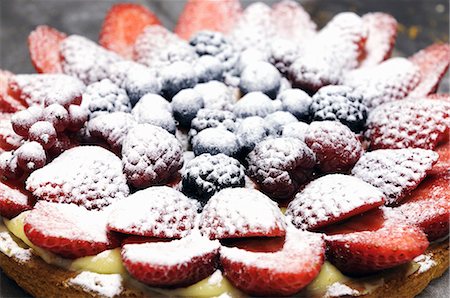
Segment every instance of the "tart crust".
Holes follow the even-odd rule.
[[[38,297],[102,297],[101,295],[87,291],[82,288],[67,282],[74,277],[79,273],[69,271],[44,262],[40,257],[33,255],[28,261],[24,262],[4,254],[0,252],[0,266],[6,275],[16,281],[18,285],[33,296]],[[375,289],[370,294],[359,296],[362,297],[413,297],[419,294],[432,280],[441,276],[449,268],[449,245],[448,239],[443,242],[431,245],[424,254],[430,255],[435,265],[423,272],[417,271],[408,276],[405,274],[390,274],[382,275],[384,281],[383,285]],[[120,297],[142,297],[161,296],[161,294],[144,292],[137,288],[127,284],[125,280]]]

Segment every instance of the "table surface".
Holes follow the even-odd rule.
[[[100,27],[106,12],[111,5],[122,1],[107,0],[33,0],[0,0],[0,68],[9,70],[15,73],[29,73],[34,72],[30,62],[26,43],[26,39],[29,33],[36,25],[47,24],[67,33],[83,35],[93,40],[97,40]],[[403,56],[408,56],[434,42],[449,42],[449,1],[427,0],[367,0],[363,1],[351,0],[311,0],[301,2],[317,23],[321,27],[337,13],[350,10],[360,14],[373,11],[383,11],[391,14],[399,21],[399,31],[394,55]],[[163,24],[169,28],[173,28],[182,9],[185,1],[173,0],[166,0],[154,1],[127,1],[143,3],[158,15]],[[420,296],[421,298],[430,297],[449,297],[449,275],[448,270],[443,277],[433,282]],[[30,297],[10,280],[0,270],[0,297]],[[439,87],[441,92],[449,92],[449,78],[448,73]],[[254,1],[241,0],[244,6]],[[262,1],[270,4],[277,1]]]

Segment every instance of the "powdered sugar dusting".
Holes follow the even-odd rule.
[[[221,271],[220,270],[216,270],[208,279],[208,284],[211,285],[219,285],[223,279],[223,276]]]
[[[98,294],[107,297],[114,297],[120,295],[123,289],[123,277],[119,274],[101,274],[85,271],[68,280],[67,283],[73,285],[81,287],[82,289],[92,293]]]
[[[25,248],[27,249],[22,248],[15,242],[10,233],[5,231],[6,232],[0,232],[0,252],[1,252],[7,256],[13,258],[21,263],[27,262],[32,256],[32,253],[30,248]]]
[[[15,133],[12,127],[11,121],[10,121],[9,117],[5,119],[0,120],[0,152],[3,148],[3,150],[11,150],[16,149],[20,146],[23,141],[23,138]]]
[[[357,296],[360,294],[359,291],[355,290],[344,284],[337,282],[334,283],[328,287],[326,294],[325,292],[325,297],[333,297],[352,296]]]
[[[421,273],[422,273],[427,271],[436,265],[436,263],[432,258],[432,254],[423,254],[413,259],[415,260],[412,260],[420,265],[420,267],[418,271],[416,272]]]

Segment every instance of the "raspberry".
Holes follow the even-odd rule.
[[[181,126],[186,127],[191,127],[191,122],[196,116],[199,110],[204,107],[204,102],[203,98],[200,93],[199,93],[193,89],[184,89],[177,93],[173,98],[171,104],[174,118]]]
[[[305,136],[305,142],[314,153],[317,160],[317,165],[320,170],[325,173],[344,172],[349,171],[359,159],[363,152],[362,145],[354,133],[347,127],[339,122],[327,121],[311,122]]]
[[[154,185],[162,184],[166,182],[182,167],[183,161],[182,154],[183,150],[181,144],[177,141],[175,137],[163,129],[149,124],[140,124],[130,129],[123,142],[122,153],[123,170],[127,177],[128,182],[136,187],[143,188]]]
[[[75,132],[81,129],[84,125],[88,119],[89,115],[88,109],[85,108],[81,106],[75,105],[70,105],[68,109],[69,115],[69,126],[66,128],[70,131],[74,131]]]
[[[41,144],[34,142],[28,142],[20,146],[15,153],[17,157],[17,163],[23,170],[27,172],[31,172],[39,168],[41,168],[46,164],[47,160],[45,151]]]
[[[224,73],[223,67],[219,59],[209,55],[202,56],[195,62],[194,67],[196,74],[199,83],[203,83],[215,80],[221,81],[223,78],[223,71]]]
[[[178,61],[171,64],[167,66],[162,69],[160,75],[162,87],[162,93],[166,99],[171,100],[174,95],[183,89],[190,88],[194,87],[198,81],[195,71],[192,65],[186,62],[182,61]]]
[[[281,76],[278,70],[274,66],[269,63],[265,62],[256,62],[250,64],[245,67],[241,73],[239,87],[242,93],[246,94],[250,92],[261,92],[273,99],[276,97],[279,91],[281,83]]]
[[[236,118],[234,114],[228,111],[217,110],[207,109],[200,109],[191,123],[191,130],[189,131],[189,135],[191,138],[197,135],[201,131],[205,129],[210,128],[220,127],[232,132],[234,132],[236,128]]]
[[[256,116],[252,116],[241,120],[235,132],[238,138],[239,143],[241,147],[241,153],[244,157],[253,150],[256,145],[265,139],[270,135],[270,129],[267,127],[266,122],[263,118]]]
[[[64,152],[79,145],[79,142],[73,137],[69,137],[67,134],[63,133],[59,133],[56,140],[55,144],[49,149],[47,151],[49,158],[53,158],[58,156]]]
[[[193,151],[196,156],[200,155],[204,153],[209,153],[215,155],[221,153],[233,157],[237,157],[240,152],[240,146],[237,138],[235,134],[227,130],[222,127],[215,127],[213,128],[207,128],[201,131],[193,137],[192,141],[192,145]]]
[[[44,149],[48,149],[50,148],[55,144],[57,136],[57,133],[55,129],[51,123],[47,121],[38,121],[30,127],[29,131],[28,136],[31,141],[35,141],[42,145]]]
[[[303,122],[292,122],[283,126],[283,128],[281,134],[282,137],[289,137],[296,138],[304,142],[306,133],[309,128],[309,125]]]
[[[170,103],[163,98],[159,95],[153,94],[148,94],[143,96],[139,102],[135,106],[132,111],[132,114],[135,120],[139,123],[146,123],[154,125],[162,128],[175,135],[176,125],[175,120],[172,115],[172,109]]]
[[[182,176],[182,192],[189,196],[197,199],[205,203],[216,193],[222,189],[233,187],[243,187],[245,184],[245,176],[243,166],[235,159],[223,154],[212,155],[210,154],[203,154],[196,157],[188,163],[185,166]]]
[[[286,225],[282,214],[276,203],[270,200],[270,198],[258,191],[253,189],[241,188],[226,188],[215,194],[208,202],[205,206],[201,214],[199,226],[203,235],[212,239],[238,238],[249,237],[273,237],[285,235]]]
[[[53,104],[46,107],[43,111],[43,116],[42,118],[51,123],[54,127],[57,132],[61,132],[65,130],[69,124],[69,114],[67,110],[62,106],[59,104]]]
[[[8,151],[16,149],[22,144],[23,140],[23,138],[14,132],[9,116],[5,119],[0,120],[0,151]]]
[[[233,103],[233,96],[231,90],[224,84],[220,82],[216,81],[210,81],[210,82],[198,84],[194,87],[194,90],[201,94],[204,100],[205,108],[212,109],[223,110],[229,110]]]
[[[248,175],[254,179],[263,192],[276,199],[286,199],[291,197],[298,189],[303,184],[311,178],[315,161],[314,153],[301,140],[290,138],[277,138],[265,140],[256,145],[254,149],[247,157],[248,167]]]
[[[11,118],[12,127],[17,134],[24,137],[28,137],[28,133],[31,126],[37,122],[43,119],[43,109],[39,106],[32,106],[25,110],[21,111],[15,113]]]
[[[297,118],[292,115],[291,113],[283,111],[278,111],[268,115],[264,118],[266,125],[269,129],[271,134],[274,135],[280,135],[285,125],[292,123],[298,122]]]
[[[266,95],[261,92],[252,92],[247,94],[243,97],[234,105],[233,110],[234,114],[239,118],[244,118],[252,116],[257,116],[264,117],[278,110],[277,104],[273,101]]]
[[[108,79],[103,79],[102,81],[94,83],[88,86],[83,94],[83,106],[87,106],[89,110],[90,114],[90,118],[94,118],[104,113],[121,112],[131,112],[131,105],[130,100],[127,95],[124,89],[119,88],[118,86],[114,84]]]
[[[291,40],[279,39],[275,39],[271,44],[269,62],[276,67],[281,74],[287,75],[289,69],[293,62],[299,57],[301,53],[299,48],[297,44]]]
[[[367,108],[363,103],[364,99],[363,94],[350,87],[344,86],[327,86],[322,88],[313,96],[310,110],[313,121],[323,121],[325,120],[338,121],[347,126],[354,132],[360,132],[364,127],[368,113]]]
[[[310,120],[310,114],[309,112],[312,101],[311,97],[305,92],[299,89],[286,89],[279,94],[278,98],[281,102],[283,110],[289,112],[295,116],[298,120],[302,121],[306,121]]]
[[[6,180],[10,179],[14,180],[18,179],[22,176],[23,172],[23,170],[18,166],[18,162],[17,155],[13,153],[15,152],[10,151],[6,151],[0,154],[0,178]]]

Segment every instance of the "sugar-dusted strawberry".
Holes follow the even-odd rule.
[[[0,216],[10,219],[16,216],[22,212],[28,210],[32,209],[35,202],[35,200],[32,195],[24,190],[22,185],[17,184],[17,185],[2,181],[0,184]]]
[[[108,222],[108,229],[126,234],[149,237],[168,238],[181,238],[187,235],[194,227],[198,207],[195,201],[188,198],[178,191],[172,188],[165,186],[155,186],[136,192],[124,200],[118,202],[112,206],[112,210]]]
[[[125,58],[130,59],[132,58],[133,46],[137,38],[148,25],[160,24],[159,19],[152,12],[142,5],[129,3],[120,3],[112,6],[108,12],[104,20],[100,34],[99,40],[99,44],[108,49],[119,54]]]
[[[199,281],[211,275],[216,269],[218,265],[218,256],[220,244],[218,241],[212,241],[207,238],[200,235],[197,230],[183,239],[166,242],[157,242],[134,244],[127,244],[122,247],[122,259],[127,270],[134,278],[150,286],[165,287],[181,287],[190,285]]]
[[[439,158],[437,162],[433,167],[430,173],[435,174],[439,174],[448,171],[450,168],[450,142],[446,142],[436,147],[434,151],[439,155]]]
[[[450,106],[447,102],[436,100],[410,99],[390,102],[382,105],[373,110],[369,115],[366,125],[367,126],[366,135],[370,141],[370,149],[376,149],[416,148],[430,149],[434,149],[439,143],[447,141],[449,132]]]
[[[438,154],[430,150],[406,148],[407,149],[389,149],[377,150],[363,154],[352,170],[353,175],[380,189],[386,195],[386,205],[396,205],[410,192],[415,189],[426,176],[438,158]]]
[[[290,216],[293,223],[297,228],[312,230],[320,228],[351,217],[377,207],[384,203],[384,194],[379,190],[373,186],[355,177],[339,174],[333,174],[321,177],[307,184],[304,189],[297,194],[287,207],[286,214]]]
[[[221,1],[201,0],[188,0],[179,18],[175,29],[175,33],[182,38],[187,40],[199,31],[206,30],[217,31],[227,33],[232,28],[239,17],[241,12],[240,0],[225,0]]]
[[[106,221],[107,211],[90,211],[81,206],[73,204],[61,204],[41,201],[36,204],[33,210],[26,216],[25,221],[24,230],[27,237],[33,244],[66,258],[77,258],[91,255],[95,255],[103,251],[118,246],[118,241],[112,235],[108,234],[106,227]]]
[[[9,86],[8,88],[10,78],[14,75],[8,71],[2,70],[0,68],[0,112],[11,113],[21,110],[25,109],[25,103],[17,99],[16,99],[9,95]]]
[[[436,99],[441,100],[450,101],[450,94],[448,93],[433,93],[435,94],[430,94],[425,98],[430,99]]]
[[[365,50],[360,62],[360,67],[375,66],[386,59],[390,56],[394,46],[397,34],[397,22],[395,18],[389,14],[378,12],[373,13],[368,13],[362,16],[362,20],[368,29],[368,35],[365,46]]]
[[[421,97],[427,95],[436,91],[440,81],[448,69],[450,62],[450,44],[434,44],[418,52],[409,58],[411,62],[418,66],[420,70],[420,82],[415,89],[410,92],[409,97],[412,98]]]
[[[309,232],[297,230],[290,226],[287,230],[284,245],[278,251],[272,252],[256,252],[234,247],[222,247],[220,259],[223,269],[224,274],[233,285],[247,294],[254,296],[285,296],[292,295],[298,292],[307,285],[317,276],[324,261],[325,246],[321,235]]]
[[[286,228],[282,214],[276,203],[272,201],[266,196],[258,191],[253,189],[243,188],[228,188],[220,191],[213,196],[205,206],[200,218],[200,229],[202,234],[212,239],[252,237],[260,236],[265,237],[283,236]]]
[[[28,35],[28,45],[32,63],[38,73],[62,73],[62,69],[60,53],[60,43],[66,38],[66,34],[46,25],[39,25]]]

